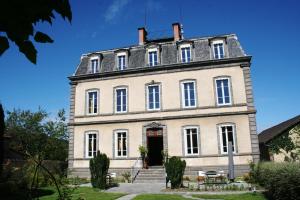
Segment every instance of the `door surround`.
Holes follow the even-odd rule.
[[[152,122],[147,124],[146,123],[143,127],[142,140],[142,145],[145,147],[147,147],[147,129],[153,128],[162,129],[163,141],[163,149],[166,153],[168,151],[168,147],[167,130],[167,126],[162,124],[158,122]]]

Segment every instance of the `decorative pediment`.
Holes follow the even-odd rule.
[[[161,128],[163,125],[159,123],[155,122],[152,122],[146,125],[145,126],[145,127],[150,128]]]

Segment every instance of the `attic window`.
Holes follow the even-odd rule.
[[[148,63],[150,67],[158,65],[158,49],[156,48],[150,48],[152,49],[148,49]]]
[[[224,45],[224,41],[222,40],[216,40],[212,42],[213,54],[215,59],[221,59],[225,57]]]
[[[181,45],[180,48],[180,54],[181,62],[186,63],[190,62],[192,60],[191,53],[191,45],[189,44],[184,44],[186,45]]]
[[[91,73],[98,73],[99,71],[99,58],[97,57],[92,57],[90,60]]]
[[[127,55],[126,57],[126,52],[121,52],[123,53],[118,53],[117,56],[117,66],[118,70],[125,70],[127,68],[126,63]]]

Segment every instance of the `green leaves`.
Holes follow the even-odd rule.
[[[53,41],[48,35],[38,31],[35,35],[34,38],[35,41],[41,43],[53,43]]]
[[[28,60],[29,59],[32,63],[36,64],[37,51],[36,50],[34,46],[31,41],[27,40],[29,41],[25,41],[17,44],[19,47],[19,51],[23,53],[24,53]]]
[[[53,41],[47,34],[40,32],[35,29],[35,26],[39,23],[47,22],[51,25],[55,17],[54,12],[58,13],[64,20],[71,22],[72,18],[72,13],[70,5],[68,0],[29,0],[25,1],[15,0],[4,0],[0,2],[0,34],[6,36],[0,36],[0,57],[9,47],[8,39],[13,42],[19,47],[20,52],[24,53],[24,54],[32,63],[36,64],[37,52],[32,42],[32,36],[34,36],[34,41],[41,43],[53,43]]]

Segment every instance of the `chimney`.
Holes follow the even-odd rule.
[[[139,45],[142,45],[146,43],[147,32],[146,31],[144,27],[140,28],[138,28],[139,40]]]
[[[178,23],[173,23],[172,25],[173,29],[174,41],[178,41],[182,39],[181,30],[180,24],[177,22]]]

